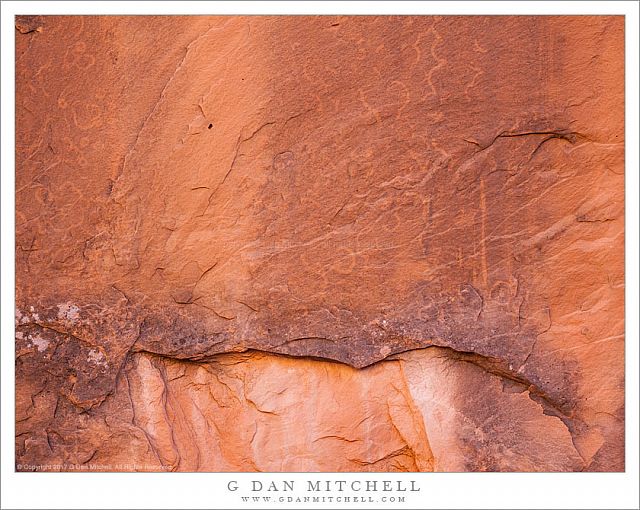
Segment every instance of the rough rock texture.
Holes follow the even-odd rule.
[[[623,17],[89,17],[17,17],[16,22],[16,413],[16,462],[18,469],[354,471],[563,471],[624,470],[624,21]]]

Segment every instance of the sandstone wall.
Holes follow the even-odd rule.
[[[23,465],[92,464],[118,470],[297,471],[618,471],[624,469],[624,23],[623,17],[98,17],[32,16],[16,18],[16,464]]]

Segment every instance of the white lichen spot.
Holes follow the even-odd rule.
[[[37,348],[38,352],[42,352],[46,350],[50,344],[49,340],[43,338],[39,336],[35,336],[31,339],[33,346],[34,344]]]
[[[40,319],[39,314],[35,313],[33,313],[32,316],[34,321],[38,322]]]
[[[380,355],[387,357],[391,352],[391,348],[388,346],[383,346],[380,350]]]
[[[20,331],[16,331],[15,336],[16,339],[22,340],[24,337],[24,336],[23,332]]]
[[[107,366],[106,358],[102,352],[96,349],[93,349],[89,352],[87,360],[92,363],[97,364],[95,365]]]
[[[57,305],[59,310],[57,315],[59,319],[64,319],[72,321],[79,319],[79,313],[80,309],[75,305],[71,303],[61,304]]]
[[[16,307],[15,314],[15,323],[16,325],[21,324],[25,324],[29,322],[29,318],[28,315],[24,314]]]
[[[34,306],[30,306],[30,312],[33,312],[31,313],[35,312],[35,310]]]

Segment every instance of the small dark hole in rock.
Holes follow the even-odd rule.
[[[213,126],[214,125],[210,123],[208,126],[208,129],[212,129]]]

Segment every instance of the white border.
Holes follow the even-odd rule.
[[[330,2],[192,2],[78,2],[74,1],[34,2],[5,1],[1,3],[2,53],[1,225],[2,231],[1,303],[2,395],[2,508],[252,508],[224,489],[229,479],[244,482],[257,478],[261,480],[321,480],[325,479],[418,480],[421,492],[406,502],[411,508],[638,508],[638,429],[638,371],[639,349],[638,220],[639,216],[638,97],[638,4],[634,2],[538,2],[475,1],[439,2],[357,2],[350,1]],[[14,346],[13,342],[14,278],[14,156],[15,139],[14,124],[14,14],[538,14],[626,14],[626,328],[626,473],[622,474],[397,474],[288,474],[284,475],[226,474],[27,474],[14,472]],[[300,505],[283,503],[269,508],[296,508]],[[335,508],[357,508],[353,503],[330,505]],[[327,508],[327,502],[304,508]],[[366,508],[383,508],[382,504]]]
[[[384,1],[377,0],[351,1],[234,1],[127,1],[57,1],[53,3],[49,1],[11,1],[6,3],[20,6],[18,9],[7,7],[10,12],[20,14],[182,14],[196,15],[201,14],[345,14],[427,14],[436,15],[457,14],[461,15],[472,14],[508,14],[521,15],[556,14],[632,14],[633,8],[628,1],[515,1],[508,0],[496,1]]]

